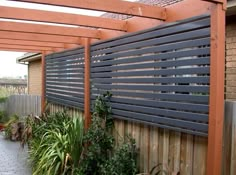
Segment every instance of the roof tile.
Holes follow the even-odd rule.
[[[137,2],[146,4],[151,5],[164,7],[169,5],[177,3],[181,1],[184,1],[182,0],[141,0],[137,1]],[[124,20],[132,17],[133,16],[119,14],[113,13],[106,13],[102,15],[101,16],[103,17],[117,19]]]

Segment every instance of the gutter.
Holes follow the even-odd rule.
[[[19,64],[23,64],[28,65],[29,62],[34,61],[40,59],[41,59],[41,53],[34,53],[32,54],[24,55],[16,59],[18,60],[16,62]]]

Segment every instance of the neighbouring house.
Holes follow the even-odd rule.
[[[227,6],[226,29],[226,67],[225,74],[226,78],[225,83],[225,98],[229,100],[236,100],[236,0],[228,0]],[[34,95],[40,95],[41,93],[41,54],[29,53],[28,53],[17,59],[19,63],[28,64],[28,93]],[[169,5],[183,0],[140,0],[141,3],[143,3],[155,5],[164,6]],[[130,16],[125,15],[121,15],[109,13],[107,13],[101,16],[109,18],[121,19],[124,20],[130,17]]]
[[[33,95],[41,95],[42,80],[41,69],[42,69],[41,62],[41,54],[37,53],[27,53],[22,56],[18,58],[17,57],[17,62],[23,64],[27,64],[28,66],[28,94]]]
[[[236,100],[236,0],[228,0],[227,10],[226,25],[226,67],[225,74],[226,72],[225,92],[226,96],[224,97],[228,100]]]

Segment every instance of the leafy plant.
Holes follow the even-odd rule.
[[[82,161],[80,167],[80,171],[84,174],[91,174],[95,175],[98,174],[102,174],[101,167],[108,160],[114,145],[114,139],[113,137],[108,130],[112,128],[111,112],[110,108],[107,103],[107,101],[111,96],[110,92],[101,96],[97,97],[95,102],[93,115],[92,118],[92,122],[90,127],[84,138],[84,142],[88,144],[86,152],[84,153]]]
[[[4,124],[5,128],[5,138],[7,139],[15,140],[19,140],[19,137],[21,137],[21,133],[18,132],[21,132],[21,124],[19,122],[19,116],[15,115],[14,115],[12,116],[11,116],[9,121]],[[16,136],[18,137],[13,139],[13,135],[18,135]]]
[[[102,168],[102,174],[107,175],[135,175],[137,171],[136,162],[137,155],[135,143],[134,139],[130,139],[129,142],[125,143],[120,147],[118,147],[114,154],[106,163]]]
[[[105,94],[97,97],[95,102],[93,115],[92,116],[92,123],[88,131],[85,136],[84,141],[87,145],[87,149],[83,155],[79,169],[79,172],[86,175],[130,175],[135,174],[136,170],[135,142],[132,140],[128,143],[126,143],[120,147],[116,148],[115,149],[114,138],[111,131],[113,127],[113,121],[111,115],[111,108],[109,104],[109,101],[112,95],[108,92]]]
[[[6,111],[0,111],[0,123],[5,123],[7,120],[7,116]]]
[[[7,97],[0,97],[0,103],[2,103],[7,102],[5,101],[9,98]]]
[[[28,127],[25,128],[25,134],[26,142],[28,141],[30,149],[29,150],[30,159],[33,164],[33,175],[49,174],[49,175],[53,174],[57,175],[60,174],[74,174],[74,171],[78,166],[81,155],[83,151],[82,143],[83,139],[83,127],[82,116],[75,117],[71,117],[65,112],[59,112],[49,116],[45,116],[39,120],[32,119],[28,119]],[[32,133],[30,132],[31,130],[32,127]]]

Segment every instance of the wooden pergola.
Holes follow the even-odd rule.
[[[100,40],[110,39],[131,32],[135,32],[165,23],[180,20],[207,13],[211,15],[211,54],[210,105],[209,123],[208,148],[207,175],[221,175],[223,121],[224,115],[224,68],[225,48],[224,44],[225,38],[225,22],[226,0],[185,0],[169,6],[163,7],[147,5],[136,2],[131,2],[119,0],[100,1],[95,0],[14,0],[13,1],[42,4],[91,10],[129,15],[133,17],[124,20],[114,19],[110,19],[103,17],[96,17],[67,13],[56,12],[0,6],[0,18],[5,19],[21,20],[19,21],[0,21],[0,50],[9,51],[38,52],[42,52],[42,65],[44,65],[45,59],[45,55],[51,53],[73,48],[83,45],[85,48],[85,116],[88,127],[90,115],[89,102],[90,97],[88,92],[90,87],[89,81],[90,77],[90,72],[89,65],[90,61],[89,49],[90,44]],[[42,107],[45,103],[45,89],[42,87]],[[41,22],[49,24],[49,25],[38,23],[27,23],[24,21]],[[46,68],[42,68],[43,82],[45,82],[44,72]],[[60,27],[51,24],[61,24]]]

